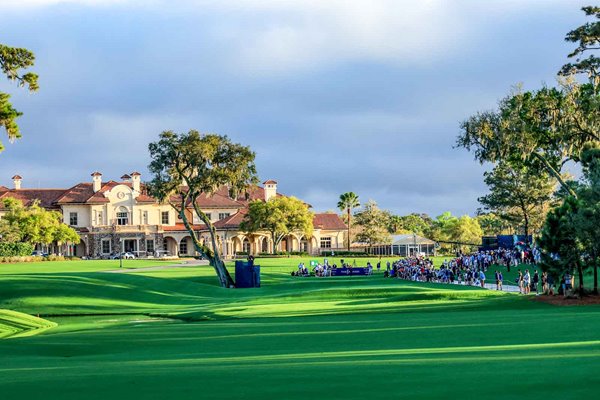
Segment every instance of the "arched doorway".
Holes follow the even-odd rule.
[[[242,243],[242,252],[249,254],[251,253],[251,245],[249,240],[247,239],[249,238],[244,238],[243,242]]]
[[[261,250],[261,252],[266,253],[270,252],[269,251],[269,239],[266,237],[262,237]]]
[[[163,242],[162,255],[171,256],[177,256],[178,254],[178,243],[176,239],[172,237],[168,236],[166,238],[165,236]]]
[[[88,255],[87,252],[87,248],[86,244],[82,239],[79,244],[68,246],[67,252],[70,252],[72,256],[79,257],[83,257]]]
[[[299,251],[308,253],[309,251],[309,242],[303,237],[300,242],[300,244]]]
[[[181,256],[187,256],[192,255],[194,254],[194,250],[191,238],[190,236],[186,236],[180,240],[178,248],[178,254]]]

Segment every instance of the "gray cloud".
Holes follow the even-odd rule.
[[[224,133],[256,150],[260,177],[278,179],[281,191],[303,198],[320,210],[334,209],[339,194],[353,189],[363,200],[376,199],[381,206],[400,213],[425,212],[436,215],[448,209],[458,214],[473,213],[484,190],[481,168],[465,150],[452,149],[460,121],[476,111],[490,108],[518,81],[532,88],[553,80],[555,72],[564,61],[570,45],[562,43],[564,33],[583,22],[578,2],[570,2],[506,1],[408,2],[380,0],[366,2],[322,1],[287,2],[250,0],[238,2],[183,1],[100,1],[21,0],[0,7],[0,15],[10,16],[3,21],[3,42],[33,49],[37,57],[36,71],[41,75],[41,91],[32,95],[0,81],[0,89],[12,92],[16,107],[26,114],[19,120],[24,136],[0,155],[0,184],[9,185],[12,173],[22,174],[25,186],[64,186],[88,179],[91,172],[99,169],[110,179],[136,169],[146,174],[147,144],[166,129]]]

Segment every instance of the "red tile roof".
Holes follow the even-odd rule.
[[[64,191],[64,193],[55,201],[59,204],[78,203],[88,203],[88,200],[92,199],[91,203],[106,203],[110,201],[102,195],[97,195],[93,190],[93,183],[80,183]]]
[[[336,230],[347,229],[346,225],[338,215],[333,213],[321,213],[319,214],[315,214],[313,220],[313,225],[315,229],[330,230]]]
[[[57,209],[56,199],[64,193],[64,189],[10,189],[0,193],[0,200],[7,198],[14,198],[19,200],[26,206],[32,205],[35,201],[39,202],[40,206],[50,209]]]
[[[217,190],[214,194],[209,196],[205,194],[201,194],[197,199],[197,203],[200,207],[213,208],[234,208],[238,209],[244,206],[241,202],[234,199],[230,197],[227,187],[223,186]]]
[[[268,180],[264,182],[262,183],[264,184],[277,184],[277,181],[273,180]]]
[[[176,223],[175,225],[171,226],[163,225],[163,227],[162,227],[164,231],[185,231],[187,230],[184,224],[182,223]],[[193,226],[193,230],[196,231],[206,230],[207,229],[206,225],[202,224],[194,224]]]
[[[240,225],[244,218],[247,213],[247,209],[241,209],[240,211],[228,217],[218,221],[214,223],[214,226],[219,229],[224,229],[239,228]]]

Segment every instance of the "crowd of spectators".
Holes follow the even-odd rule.
[[[491,267],[505,267],[508,273],[511,267],[516,267],[520,265],[531,266],[532,273],[529,268],[522,270],[518,269],[515,282],[510,282],[518,287],[519,293],[526,295],[532,293],[553,295],[557,292],[566,296],[574,287],[574,276],[568,273],[564,275],[559,283],[557,291],[553,277],[546,272],[540,274],[536,268],[540,258],[539,249],[533,248],[502,249],[486,251],[479,251],[468,254],[459,253],[453,258],[445,260],[439,267],[434,266],[433,260],[427,257],[411,257],[400,259],[393,262],[385,261],[384,277],[396,278],[413,281],[464,285],[486,287],[487,273]],[[313,276],[322,277],[331,276],[333,271],[339,267],[336,263],[330,264],[326,258],[323,263],[317,263],[308,268],[302,261],[298,266],[298,270],[291,273],[295,276]],[[494,269],[492,286],[487,286],[502,291],[505,280],[501,268]],[[356,267],[355,263],[350,264],[341,259],[340,268],[351,268]],[[376,265],[377,272],[381,271],[382,263],[380,259]],[[376,268],[367,261],[367,270],[372,271]]]
[[[394,262],[383,274],[387,277],[393,277],[406,280],[425,282],[430,282],[467,285],[485,287],[486,275],[485,273],[490,265],[490,260],[486,257],[480,257],[473,255],[468,256],[462,256],[449,261],[445,260],[439,268],[436,268],[432,260],[425,257],[412,257],[399,260]]]

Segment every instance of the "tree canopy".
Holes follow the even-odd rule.
[[[559,72],[563,75],[570,75],[576,73],[583,73],[587,74],[590,80],[594,82],[596,86],[600,85],[600,81],[598,81],[598,75],[600,72],[600,58],[594,55],[594,51],[600,50],[600,7],[596,6],[588,6],[582,8],[586,16],[595,17],[596,21],[587,23],[567,33],[565,39],[566,41],[579,44],[574,51],[567,56],[570,58],[575,58],[574,62],[565,64]]]
[[[310,238],[313,231],[313,214],[305,203],[294,197],[281,196],[272,198],[267,201],[259,200],[252,201],[249,205],[248,211],[241,225],[242,230],[249,233],[254,233],[262,231],[269,232],[273,245],[273,253],[285,237],[292,233],[300,234]]]
[[[355,214],[355,224],[359,227],[359,231],[356,236],[356,241],[368,244],[370,246],[376,244],[383,244],[391,242],[391,237],[388,230],[388,223],[389,213],[380,209],[375,201],[369,200],[360,211]]]
[[[552,201],[555,184],[547,173],[532,173],[530,169],[523,165],[513,166],[506,162],[499,162],[492,171],[484,173],[484,180],[489,189],[489,193],[478,199],[486,211],[492,212],[513,226],[522,227],[523,234],[528,236],[533,228],[534,232],[541,228]]]
[[[0,241],[13,243],[24,242],[32,244],[50,244],[56,241],[59,245],[66,244],[76,244],[80,242],[80,238],[75,230],[62,222],[63,217],[61,213],[56,211],[49,211],[35,203],[30,206],[24,206],[22,202],[16,199],[11,198],[3,199],[3,206],[7,210],[0,222]]]
[[[582,55],[598,50],[600,22],[596,21],[591,23],[587,23],[567,34],[566,40],[580,44],[569,56],[577,58],[575,63],[566,64],[560,72],[565,76],[555,88],[545,86],[540,89],[525,92],[519,88],[500,101],[496,110],[475,113],[461,124],[461,132],[457,139],[457,145],[473,152],[479,162],[504,162],[516,167],[527,166],[533,174],[546,173],[554,177],[564,190],[572,196],[576,196],[575,192],[565,180],[562,171],[569,162],[579,163],[581,154],[588,144],[598,143],[600,139],[600,88],[597,65],[599,59],[592,54],[582,60]],[[589,16],[600,17],[599,7],[584,7],[583,11]],[[588,81],[580,84],[572,74],[588,72]]]
[[[28,50],[23,48],[9,47],[0,43],[0,69],[5,76],[11,81],[16,82],[18,86],[25,87],[31,91],[35,91],[39,89],[38,82],[38,77],[35,73],[29,72],[24,73],[21,71],[33,66],[35,59],[34,54]],[[10,141],[14,140],[21,137],[20,131],[16,119],[23,114],[12,107],[9,94],[0,92],[0,127],[4,127]],[[0,143],[0,153],[4,148],[1,141]]]
[[[170,204],[181,218],[192,239],[195,250],[207,258],[215,270],[223,287],[233,287],[234,283],[221,257],[218,240],[214,226],[209,217],[198,207],[197,198],[203,194],[210,196],[223,186],[228,187],[231,197],[236,197],[251,185],[257,183],[256,168],[254,163],[255,155],[249,147],[231,142],[228,137],[215,134],[201,134],[194,129],[186,133],[178,134],[171,131],[161,133],[158,141],[148,144],[151,160],[149,169],[153,176],[148,185],[148,192],[160,201]],[[207,227],[211,238],[211,247],[206,246],[201,242],[186,213],[188,209],[192,210]]]

